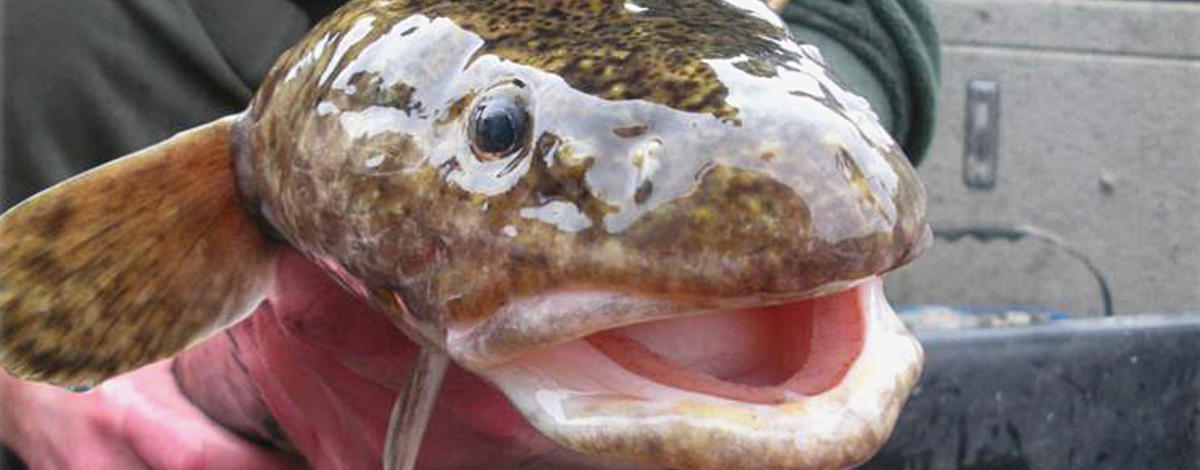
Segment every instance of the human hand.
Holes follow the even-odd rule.
[[[229,340],[237,346],[238,363],[247,374],[282,433],[313,468],[380,468],[390,412],[399,391],[405,387],[410,368],[420,348],[387,318],[334,282],[321,268],[294,250],[285,250],[277,263],[275,282],[260,310],[229,330]],[[530,458],[551,451],[555,444],[530,426],[501,393],[476,376],[456,366],[450,366],[421,449],[418,469],[514,469]],[[219,355],[195,358],[202,348],[196,348],[182,355],[174,370],[189,394],[204,409],[233,428],[260,434],[254,420],[244,420],[249,426],[233,424],[237,416],[256,416],[249,400],[237,401],[242,405],[218,407],[209,404],[230,402],[219,388],[204,390],[195,385],[219,381],[203,378],[222,362]],[[219,380],[227,380],[232,370]]]
[[[242,439],[211,421],[182,395],[170,371],[171,360],[164,360],[110,380],[86,394],[76,394],[56,387],[17,380],[0,371],[0,440],[10,446],[33,470],[82,469],[111,470],[140,469],[168,470],[217,469],[253,469],[280,470],[298,467],[286,458]]]

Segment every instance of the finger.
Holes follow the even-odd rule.
[[[159,470],[223,469],[260,468],[270,470],[296,468],[291,461],[282,456],[244,440],[211,420],[183,396],[170,372],[169,365],[164,363],[151,366],[136,377],[136,386],[113,388],[112,392],[122,394],[127,405],[123,426],[124,433],[135,451],[153,468]]]
[[[203,468],[222,469],[241,469],[292,470],[302,467],[299,463],[280,454],[257,446],[231,434],[224,433],[224,435],[216,436],[209,440],[203,448],[202,461],[211,465]]]
[[[160,410],[156,413],[133,412],[126,419],[125,431],[132,447],[152,468],[159,470],[220,469],[241,469],[248,468],[272,470],[283,470],[295,468],[292,462],[284,457],[247,441],[203,417],[171,410]]]
[[[245,469],[284,470],[298,468],[289,459],[245,441],[227,432],[193,425],[165,429],[141,428],[143,432],[137,433],[131,441],[139,456],[149,463],[150,467],[157,470],[188,470],[197,469],[228,470]]]
[[[69,415],[69,421],[57,420],[55,424],[56,429],[42,434],[31,450],[34,458],[29,460],[27,455],[22,455],[34,470],[147,470],[151,468],[145,462],[123,439],[87,413],[80,412]]]
[[[279,454],[258,446],[222,428],[203,417],[190,416],[186,413],[168,413],[156,418],[145,414],[133,415],[129,417],[128,431],[131,444],[138,454],[156,470],[225,469],[245,469],[284,470],[296,468],[293,462]]]
[[[104,400],[94,395],[81,395],[67,392],[60,388],[37,383],[20,381],[0,372],[0,433],[22,461],[35,470],[148,470],[147,465],[119,435],[111,421],[111,407],[104,404]]]
[[[127,443],[114,439],[96,441],[92,440],[86,445],[81,445],[77,442],[67,443],[59,448],[69,452],[65,459],[70,463],[64,469],[81,470],[149,470],[154,467],[149,466]]]
[[[151,470],[142,459],[129,448],[124,446],[82,446],[77,444],[68,449],[43,449],[33,459],[21,458],[32,470]]]

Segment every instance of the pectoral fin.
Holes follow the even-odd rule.
[[[161,143],[92,170],[46,190],[0,216],[0,365],[14,376],[68,386],[90,386],[115,375],[172,355],[245,316],[259,303],[270,279],[274,248],[242,208],[238,198],[231,160],[231,128],[237,116],[215,121],[177,135]]]

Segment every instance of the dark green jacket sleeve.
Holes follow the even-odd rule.
[[[40,0],[4,2],[1,55],[3,70],[3,153],[0,157],[0,190],[5,208],[62,179],[161,140],[175,132],[242,109],[274,58],[297,40],[311,26],[308,15],[289,0]]]
[[[830,67],[844,84],[869,100],[881,121],[914,162],[919,162],[929,146],[935,125],[935,100],[938,84],[940,62],[937,32],[926,0],[791,0],[782,14],[797,39],[818,46]]]

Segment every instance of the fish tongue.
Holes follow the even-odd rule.
[[[445,352],[428,347],[424,347],[412,369],[405,389],[399,394],[391,412],[383,459],[384,470],[410,470],[414,468],[428,423],[449,363],[449,357]]]

